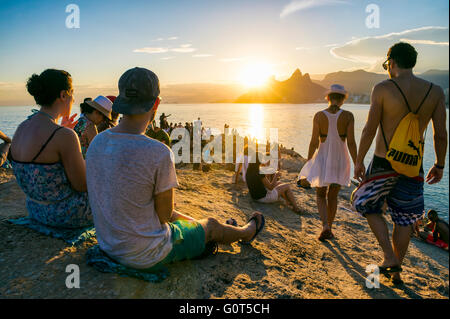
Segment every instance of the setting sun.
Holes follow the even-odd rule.
[[[273,74],[271,65],[266,63],[253,63],[245,66],[241,72],[239,76],[239,81],[244,85],[248,87],[257,87],[265,85],[271,75]]]

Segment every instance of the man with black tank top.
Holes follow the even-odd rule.
[[[441,88],[415,76],[412,70],[416,63],[417,57],[417,51],[409,44],[400,42],[390,48],[383,66],[388,71],[390,79],[380,82],[373,88],[369,115],[361,137],[354,174],[361,184],[352,194],[352,202],[354,209],[367,218],[369,224],[383,251],[384,261],[379,267],[380,273],[393,280],[393,284],[403,284],[400,275],[402,263],[407,251],[414,223],[424,215],[424,199],[423,194],[424,172],[422,167],[418,176],[412,178],[401,175],[394,171],[389,161],[385,158],[388,146],[400,121],[410,112],[417,113],[419,120],[419,128],[422,140],[427,126],[431,119],[433,126],[434,146],[436,157],[435,164],[429,171],[425,179],[427,183],[432,184],[439,182],[443,175],[447,144],[445,97]],[[393,245],[390,240],[388,228],[382,214],[382,208],[385,202],[394,224],[393,235]],[[374,157],[365,173],[364,159],[378,130]]]

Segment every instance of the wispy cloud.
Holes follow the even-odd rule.
[[[230,62],[236,62],[246,60],[249,58],[247,57],[237,57],[233,58],[223,58],[218,60],[221,62],[227,63]]]
[[[403,38],[405,39],[400,39],[400,41],[405,42],[407,42],[411,44],[421,44],[430,45],[445,46],[449,46],[449,42],[439,42],[431,40],[419,40],[411,39]]]
[[[196,48],[189,47],[185,47],[181,46],[177,48],[172,48],[169,50],[173,52],[184,53],[189,53],[193,52],[197,50]]]
[[[179,47],[172,48],[158,47],[146,47],[133,50],[133,52],[139,53],[156,54],[169,52],[185,53],[189,53],[194,52],[198,49],[192,48],[191,45],[185,46],[187,45],[182,45]]]
[[[167,38],[167,40],[176,40],[179,38],[175,36]]]
[[[415,46],[419,54],[418,61],[416,69],[424,71],[430,68],[447,69],[449,64],[448,63],[449,51],[448,53],[449,39],[448,27],[429,26],[376,36],[353,39],[345,44],[335,46],[330,49],[330,53],[337,58],[361,64],[366,64],[371,71],[382,72],[381,63],[385,60],[388,49],[394,44],[401,41],[410,43]]]
[[[283,18],[295,12],[303,10],[314,7],[333,5],[346,4],[350,3],[348,1],[338,0],[295,0],[297,1],[292,1],[283,8],[280,14],[280,17]]]
[[[163,53],[168,52],[169,49],[168,48],[158,47],[143,47],[145,48],[141,48],[133,50],[133,52],[142,53],[155,54],[159,53]]]
[[[176,58],[172,56],[168,56],[170,57],[164,57],[160,59],[162,60],[170,60]]]

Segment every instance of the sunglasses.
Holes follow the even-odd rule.
[[[391,58],[392,57],[388,57],[386,61],[382,64],[382,66],[384,70],[388,70],[389,62],[389,61]]]

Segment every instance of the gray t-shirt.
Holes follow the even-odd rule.
[[[119,262],[127,266],[139,269],[151,267],[166,257],[172,248],[170,227],[166,224],[161,224],[154,206],[154,199],[157,194],[178,186],[172,151],[166,145],[143,135],[116,133],[107,130],[96,136],[90,144],[86,157],[88,196],[94,219],[98,242],[102,250]]]

